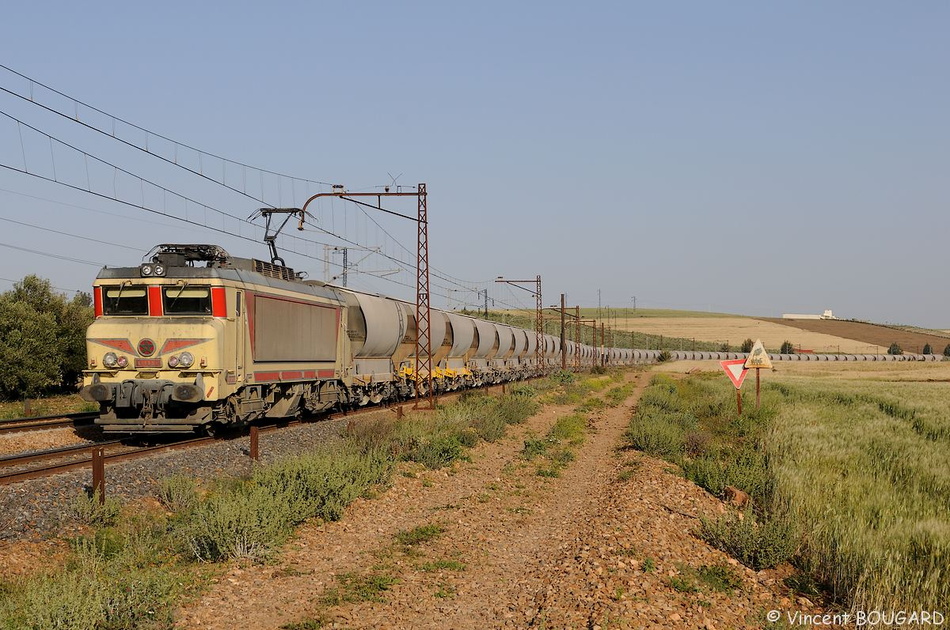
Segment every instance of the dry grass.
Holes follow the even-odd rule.
[[[677,337],[709,342],[728,343],[735,349],[747,338],[762,340],[767,349],[778,349],[786,339],[792,342],[796,348],[807,349],[820,353],[837,352],[857,354],[873,354],[886,352],[886,347],[871,346],[867,343],[824,334],[810,332],[796,327],[762,321],[746,317],[640,317],[631,319],[621,318],[616,321],[618,328],[667,337]]]
[[[790,362],[776,362],[774,372],[762,370],[761,378],[763,383],[780,378],[793,377],[840,378],[866,381],[909,382],[950,382],[950,362]],[[722,374],[722,369],[714,359],[704,361],[673,361],[653,366],[654,371],[673,373],[685,373],[699,371],[708,371]],[[748,388],[750,384],[754,387],[754,375],[750,375],[743,387]]]

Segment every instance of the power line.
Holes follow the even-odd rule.
[[[50,285],[50,287],[59,291],[66,292],[80,293],[85,291],[78,289],[69,289]],[[0,277],[0,281],[4,281],[9,283],[13,285],[19,284],[23,280],[13,280],[8,278]]]
[[[0,86],[0,90],[50,112],[150,155],[237,193],[265,204],[262,180],[260,199],[244,191],[227,184],[227,163],[244,169],[248,169],[290,180],[292,185],[296,181],[324,186],[330,186],[327,182],[300,178],[253,166],[202,150],[155,132],[111,114],[33,79],[0,63],[1,68],[29,82],[31,93],[27,96]],[[49,139],[52,159],[52,141],[56,142],[125,174],[160,190],[165,194],[169,193],[183,200],[237,221],[241,219],[218,209],[190,198],[130,172],[52,136],[8,114],[0,112],[22,125]],[[20,169],[6,165],[0,166],[36,177],[164,216],[247,240],[251,239],[235,233],[149,208],[144,203],[144,192],[142,205],[127,202],[92,190],[87,178],[87,188],[61,181],[57,176],[53,159],[53,178],[29,172],[26,162],[26,153],[23,149],[24,168]],[[204,173],[203,165],[197,171],[178,162],[177,157],[178,146],[197,153],[200,165],[204,164],[200,156],[207,156],[221,161],[224,167],[221,181]],[[70,115],[52,106],[39,102],[34,92],[34,86],[38,86],[73,103],[74,114]],[[79,118],[80,105],[113,121],[111,133]],[[145,134],[145,147],[118,136],[116,132],[116,123],[120,123]],[[176,158],[172,160],[149,148],[149,137],[158,138],[175,146]],[[444,282],[465,288],[468,282],[433,269],[433,275]],[[365,211],[361,209],[364,215],[368,218],[393,242],[408,254],[412,253]],[[315,226],[317,230],[339,240],[361,247],[357,242],[334,233],[319,226]],[[410,263],[382,252],[382,256],[398,264],[404,272],[409,272]],[[296,237],[287,237],[319,246],[324,243]],[[321,259],[293,249],[295,254],[314,259]],[[388,281],[401,284],[393,279],[383,278]],[[242,220],[258,228],[255,224]],[[276,182],[280,188],[280,179]],[[21,133],[21,150],[23,142]]]
[[[0,221],[4,221],[48,232],[88,241],[101,244],[123,248],[138,252],[141,249],[118,243],[100,240],[75,234],[60,231],[28,223],[18,221],[0,216]]]
[[[0,247],[4,247],[25,252],[49,257],[69,262],[73,262],[97,267],[101,267],[105,266],[104,263],[90,261],[64,256],[36,250],[21,247],[5,243],[0,243]]]
[[[326,186],[332,186],[330,183],[287,175],[227,158],[195,147],[150,130],[98,108],[62,92],[0,63],[1,68],[31,83],[30,97],[26,97],[12,90],[0,87],[1,90],[89,128],[109,136],[128,145],[133,146],[162,159],[162,156],[120,138],[114,132],[110,134],[98,128],[79,119],[79,105],[113,120],[113,126],[118,122],[146,134],[146,138],[153,136],[177,146],[193,151],[197,154],[211,157],[236,166],[279,177],[311,184]],[[52,107],[36,101],[32,88],[33,84],[39,86],[74,103],[75,114],[70,116]],[[206,177],[212,181],[218,181],[197,172],[199,176]],[[180,168],[190,169],[176,163]]]

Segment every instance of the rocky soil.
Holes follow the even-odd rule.
[[[204,596],[178,611],[180,630],[311,628],[766,628],[768,610],[818,612],[811,602],[795,599],[782,584],[782,571],[752,572],[695,537],[699,516],[715,516],[727,509],[716,499],[684,479],[665,462],[618,448],[638,398],[650,376],[632,372],[627,377],[638,384],[633,395],[620,406],[591,413],[586,440],[559,477],[539,477],[536,464],[520,457],[525,438],[543,436],[559,416],[573,412],[573,408],[549,406],[523,425],[512,427],[506,439],[474,448],[469,461],[439,472],[403,467],[391,487],[374,498],[357,500],[339,522],[304,525],[274,564],[265,566],[231,565]],[[711,570],[729,578],[725,588],[697,576]],[[425,533],[409,540],[407,532]]]

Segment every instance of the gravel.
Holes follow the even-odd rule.
[[[249,457],[249,437],[219,440],[208,446],[167,452],[106,466],[106,496],[129,500],[156,496],[160,480],[176,475],[186,475],[202,482],[224,477],[238,477],[250,474],[255,464]],[[70,507],[77,498],[91,492],[92,475],[91,468],[0,487],[0,541],[40,540],[69,526]],[[265,464],[289,456],[302,453],[339,436],[346,426],[347,419],[343,417],[298,425],[261,433],[259,445],[261,462]]]

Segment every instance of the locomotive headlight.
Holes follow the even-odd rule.
[[[116,353],[111,352],[107,352],[103,357],[103,366],[108,368],[112,368],[116,367],[118,362]]]
[[[156,264],[153,269],[154,275],[157,276],[165,276],[166,270],[164,265],[160,264]]]
[[[119,356],[116,363],[119,368],[124,368],[128,365],[128,361],[127,357],[123,356]]]
[[[153,275],[154,270],[152,264],[142,264],[140,267],[140,272],[143,277],[149,277]]]
[[[170,368],[174,368],[178,366],[179,364],[179,360],[178,356],[174,355],[173,355],[169,357],[168,361],[168,365]]]
[[[184,368],[188,368],[192,366],[194,362],[194,356],[190,353],[186,351],[181,353],[178,358],[179,358],[179,366]]]

